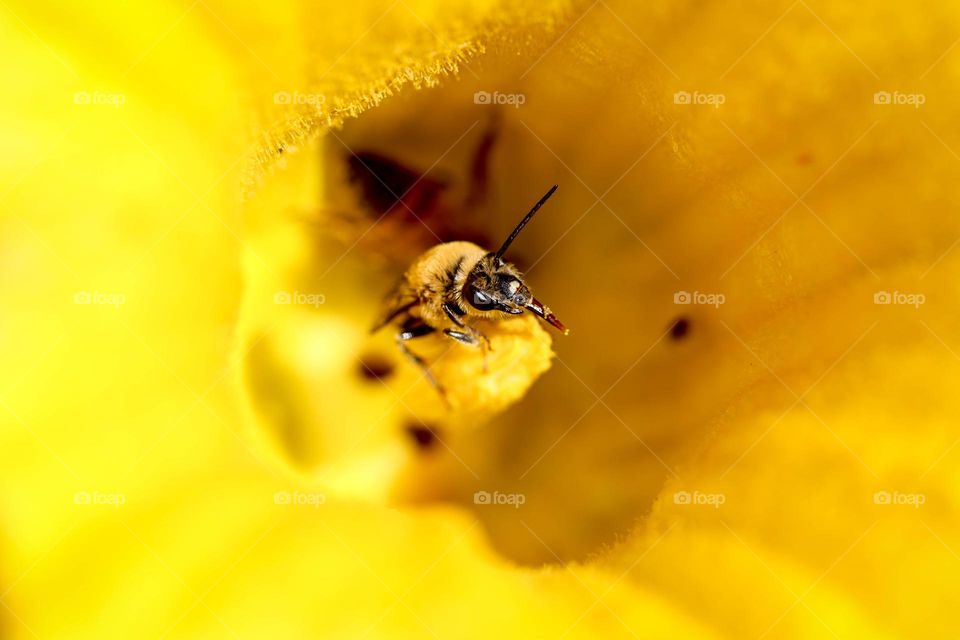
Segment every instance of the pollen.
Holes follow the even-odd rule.
[[[489,347],[474,347],[456,343],[441,335],[428,336],[412,347],[423,357],[436,381],[442,387],[450,413],[487,418],[506,409],[524,397],[538,378],[550,368],[553,356],[551,336],[538,319],[528,313],[512,318],[476,321],[475,328],[486,335],[489,341]]]

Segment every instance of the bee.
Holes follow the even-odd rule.
[[[390,324],[398,326],[396,340],[400,350],[423,370],[430,381],[443,395],[443,389],[432,376],[425,361],[406,346],[408,341],[440,331],[451,339],[469,346],[489,349],[489,339],[471,324],[477,318],[498,319],[528,311],[566,335],[569,331],[548,307],[534,297],[516,266],[503,259],[505,252],[541,207],[558,188],[555,184],[529,211],[517,225],[496,252],[490,252],[471,242],[457,241],[436,245],[416,259],[387,298],[386,309],[380,320],[373,328],[374,332]]]

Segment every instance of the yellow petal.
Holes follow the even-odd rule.
[[[633,5],[607,1],[570,9],[529,4],[353,3],[342,12],[290,6],[234,9],[205,3],[176,7],[108,5],[69,10],[17,4],[3,9],[4,79],[17,90],[3,104],[3,285],[1,404],[5,480],[0,499],[1,628],[7,637],[116,637],[174,635],[304,636],[585,637],[926,637],[954,630],[957,529],[956,419],[958,226],[952,189],[960,148],[950,94],[960,63],[953,45],[960,21],[950,6],[793,3]],[[558,363],[496,422],[421,453],[408,445],[402,425],[417,417],[398,400],[416,373],[401,364],[389,388],[360,381],[352,340],[359,340],[390,270],[350,254],[319,288],[315,279],[345,248],[310,224],[338,181],[330,151],[375,140],[427,167],[486,114],[472,96],[494,90],[527,97],[521,108],[504,108],[505,136],[496,161],[498,215],[487,221],[494,236],[509,226],[530,185],[562,180],[563,205],[524,238],[529,278],[576,332],[555,345]],[[266,314],[277,291],[325,297],[283,315]],[[350,494],[431,504],[402,510],[342,498]],[[523,505],[474,503],[476,491],[523,497]],[[455,149],[438,168],[464,168],[467,152]],[[271,439],[286,455],[266,456],[262,440],[269,420]],[[278,104],[277,92],[325,98]],[[310,471],[333,459],[343,465],[312,477]],[[551,569],[517,569],[517,563],[558,563]]]

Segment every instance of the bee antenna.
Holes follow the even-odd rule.
[[[553,185],[530,210],[515,228],[496,253],[495,257],[499,260],[526,225],[543,204],[551,197],[558,187],[558,185]]]

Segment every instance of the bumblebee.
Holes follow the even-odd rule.
[[[444,243],[433,247],[420,256],[408,269],[387,299],[386,309],[373,332],[393,323],[399,328],[396,338],[400,350],[424,370],[431,383],[442,392],[442,388],[432,376],[425,361],[406,347],[408,341],[440,331],[451,339],[466,345],[488,349],[489,342],[484,334],[472,325],[472,320],[480,318],[499,319],[528,311],[566,335],[568,330],[547,307],[533,296],[517,267],[503,259],[504,253],[541,207],[558,188],[555,184],[530,210],[513,230],[496,252],[490,252],[471,242],[459,241]]]

